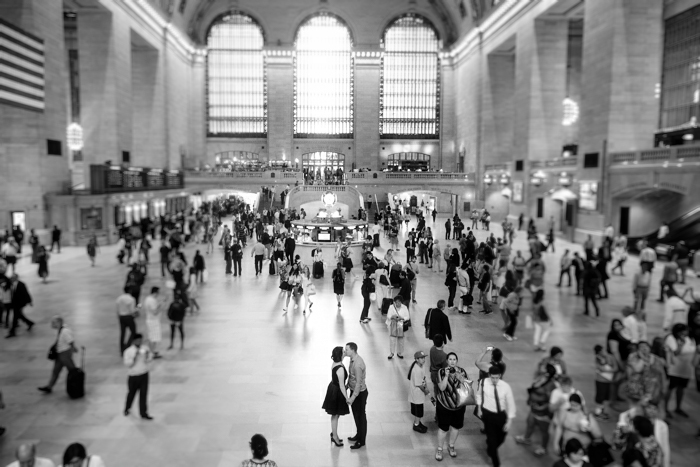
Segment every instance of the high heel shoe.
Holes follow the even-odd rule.
[[[343,441],[341,439],[338,443],[334,438],[332,432],[330,435],[331,442],[336,446],[339,447],[343,447],[344,445]]]

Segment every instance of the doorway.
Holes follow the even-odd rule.
[[[627,236],[629,232],[629,223],[630,207],[626,206],[622,206],[620,209],[620,220],[619,231],[621,235]]]
[[[24,232],[26,232],[26,216],[24,211],[11,211],[11,223],[12,227],[17,226]]]

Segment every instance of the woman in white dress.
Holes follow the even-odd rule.
[[[190,267],[189,272],[189,284],[187,290],[189,301],[191,305],[191,314],[195,314],[195,307],[198,314],[200,310],[197,300],[198,297],[198,288],[196,278],[196,271],[194,267]]]

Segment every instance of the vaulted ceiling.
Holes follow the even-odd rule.
[[[346,21],[352,31],[356,46],[372,48],[379,44],[383,30],[392,19],[404,13],[413,12],[427,17],[437,29],[446,48],[467,32],[501,0],[147,0],[158,9],[176,26],[198,43],[204,45],[209,27],[216,18],[230,11],[241,11],[254,17],[263,27],[268,46],[289,46],[293,44],[297,27],[307,17],[321,11],[328,11],[336,14]]]

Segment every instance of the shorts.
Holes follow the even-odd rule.
[[[598,404],[602,404],[610,399],[612,392],[612,382],[596,381],[595,384],[596,389],[595,398],[595,402]]]
[[[410,404],[411,408],[411,414],[415,417],[421,418],[424,414],[424,404],[416,404],[412,403]]]
[[[686,388],[689,382],[689,378],[685,378],[674,376],[669,376],[669,390],[671,390],[675,388]]]
[[[458,430],[462,428],[464,424],[464,418],[466,410],[466,406],[456,410],[449,410],[443,406],[439,401],[436,405],[436,414],[438,422],[438,428],[444,432],[448,432],[450,428],[454,428]]]

